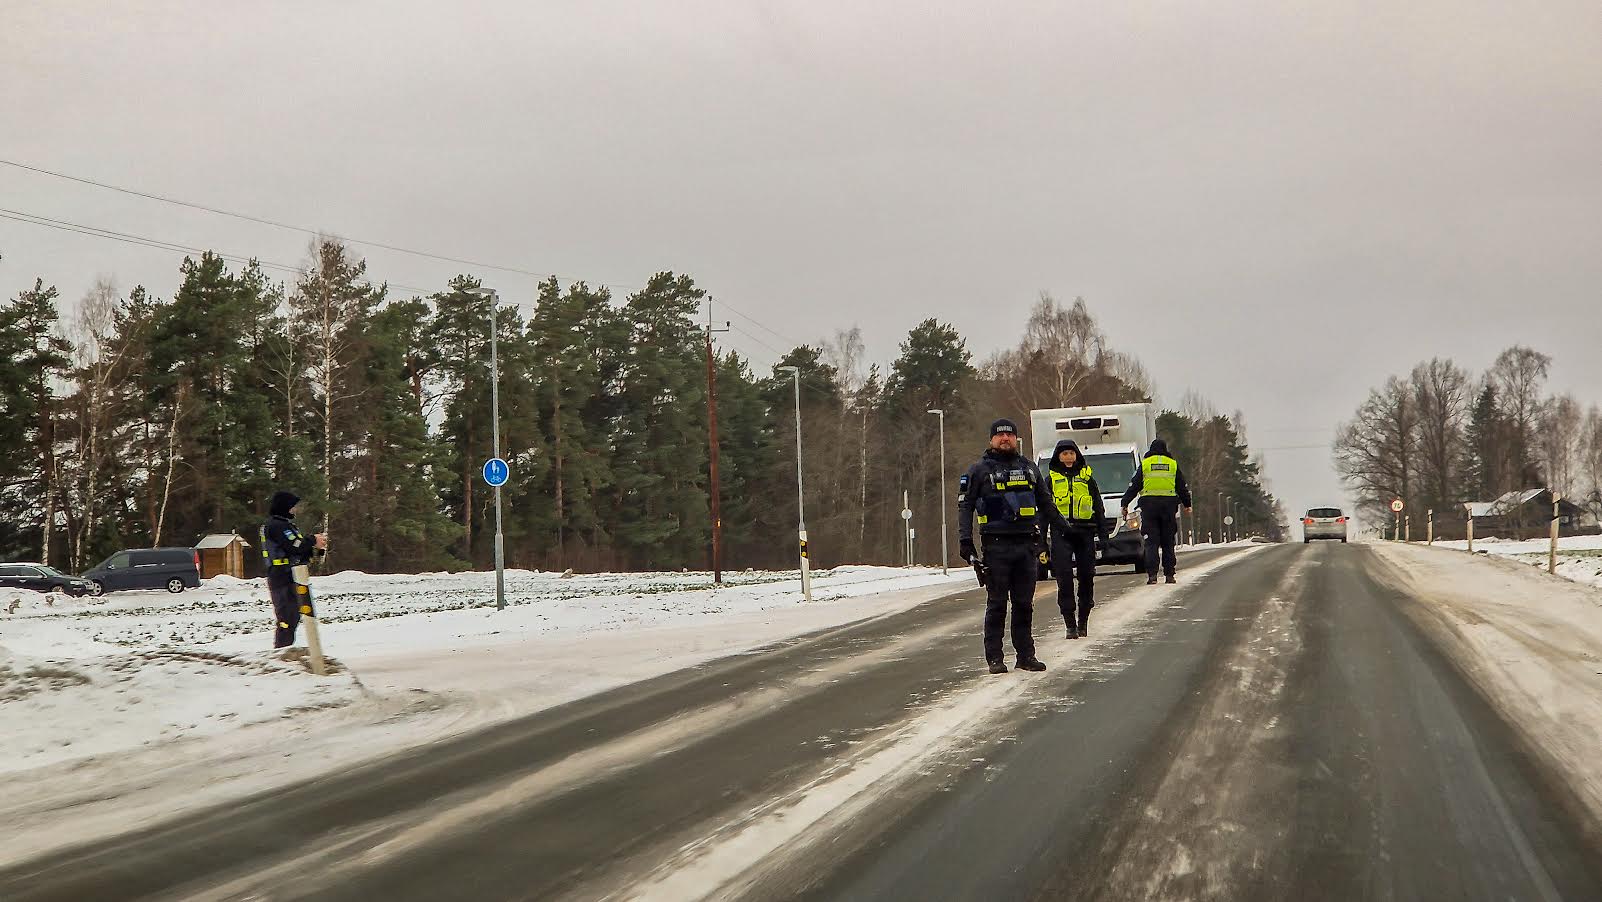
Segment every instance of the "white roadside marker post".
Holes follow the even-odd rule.
[[[1427,511],[1427,545],[1433,546],[1433,509]]]
[[[1473,552],[1474,528],[1474,520],[1471,509],[1468,513],[1466,524],[1467,551],[1472,554]]]
[[[310,571],[308,565],[302,564],[292,567],[292,577],[296,587],[300,611],[306,626],[311,671],[316,675],[323,676],[327,673],[320,640],[319,624],[310,590]]]
[[[1556,561],[1558,548],[1560,523],[1559,518],[1559,502],[1562,496],[1553,492],[1553,509],[1550,530],[1549,574],[1555,574]]]

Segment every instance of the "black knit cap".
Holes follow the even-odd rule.
[[[1016,424],[1012,420],[1005,418],[996,419],[991,425],[989,434],[993,437],[999,434],[1011,434],[1016,436],[1017,432]]]
[[[269,515],[289,516],[292,510],[301,498],[289,491],[279,491],[274,494],[270,502]]]

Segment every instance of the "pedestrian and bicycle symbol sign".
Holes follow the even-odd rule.
[[[498,487],[506,483],[509,477],[509,468],[507,462],[500,458],[492,458],[483,465],[483,478],[488,485]]]

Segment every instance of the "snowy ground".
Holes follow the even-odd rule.
[[[692,621],[707,625],[742,615],[792,613],[802,605],[793,573],[729,573],[725,589],[712,588],[709,573],[686,573],[576,576],[508,571],[506,612],[495,611],[493,573],[370,576],[345,572],[318,579],[314,584],[327,654],[349,667],[327,678],[312,677],[301,660],[284,661],[270,651],[271,617],[261,580],[212,579],[199,589],[173,595],[163,591],[118,593],[97,601],[16,593],[22,603],[17,613],[0,617],[0,733],[9,739],[0,773],[232,729],[238,725],[342,706],[396,688],[387,676],[405,676],[403,690],[437,693],[463,687],[460,670],[448,658],[535,643],[551,661],[550,639],[560,638],[592,660],[611,655],[602,649],[645,631]],[[816,575],[812,617],[769,618],[781,629],[749,628],[744,635],[756,643],[783,637],[793,624],[816,627],[877,612],[857,602],[867,595],[900,589],[947,586],[970,578],[964,570],[944,579],[937,571],[848,566]],[[710,641],[685,648],[670,642],[659,650],[681,663],[700,651],[721,652],[721,643]],[[547,702],[568,693],[553,687],[536,695]],[[584,680],[573,679],[566,688],[577,691]],[[617,672],[637,672],[626,660]]]
[[[1574,536],[1560,538],[1556,574],[1569,580],[1602,588],[1602,536]],[[1476,554],[1482,553],[1508,558],[1545,569],[1549,561],[1550,538],[1520,541],[1491,538],[1475,540],[1474,547]],[[1466,541],[1437,541],[1433,547],[1464,551],[1467,547]]]
[[[1378,541],[1372,547],[1397,566],[1396,576],[1422,603],[1414,612],[1421,615],[1480,689],[1525,736],[1538,737],[1534,753],[1546,758],[1558,773],[1572,774],[1578,795],[1592,817],[1602,821],[1602,758],[1595,753],[1602,745],[1602,589],[1569,581],[1514,563],[1527,555],[1520,543],[1490,543],[1490,547],[1508,547],[1509,554],[1467,555],[1436,547]],[[1597,542],[1594,537],[1564,541]]]
[[[98,600],[0,593],[0,731],[7,753],[0,757],[0,824],[18,828],[16,841],[0,845],[0,863],[65,842],[109,833],[485,726],[600,691],[807,633],[907,608],[974,584],[969,570],[844,567],[814,573],[814,602],[802,602],[796,573],[730,573],[717,589],[707,573],[575,575],[508,571],[506,611],[494,609],[494,573],[403,575],[336,574],[314,580],[325,648],[337,672],[313,677],[301,658],[271,652],[271,610],[261,581],[210,579],[200,590],[117,593]]]

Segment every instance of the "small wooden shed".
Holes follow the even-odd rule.
[[[194,546],[199,555],[200,563],[200,578],[205,579],[220,575],[227,575],[243,579],[244,571],[244,553],[250,546],[243,538],[235,534],[212,534],[204,537]]]

